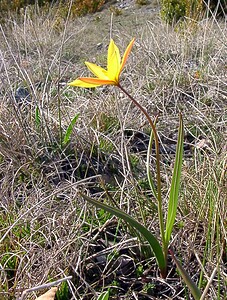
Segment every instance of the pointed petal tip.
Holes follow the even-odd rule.
[[[135,36],[130,42],[127,47],[122,58],[121,65],[119,71],[119,76],[122,71],[125,65],[127,60],[132,48],[135,41]]]
[[[79,78],[67,84],[70,86],[76,87],[91,88],[97,87],[97,84],[90,83],[89,84],[86,80],[87,79],[85,78]],[[85,80],[83,80],[81,79],[85,79]]]

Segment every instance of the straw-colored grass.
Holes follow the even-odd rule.
[[[63,284],[57,299],[96,299],[99,293],[109,287],[112,294],[112,299],[162,299],[152,294],[152,290],[158,293],[159,287],[171,285],[167,296],[176,299],[191,299],[180,278],[174,271],[174,263],[170,263],[170,272],[166,282],[159,278],[157,267],[152,260],[141,254],[139,243],[133,232],[121,222],[103,211],[95,209],[77,195],[80,190],[104,199],[109,203],[120,207],[135,216],[153,232],[159,234],[157,224],[157,211],[148,204],[150,193],[146,179],[145,158],[146,141],[143,150],[133,148],[139,133],[143,136],[150,132],[146,121],[126,97],[112,87],[105,87],[89,90],[68,87],[67,83],[79,76],[89,74],[84,64],[85,60],[106,66],[106,50],[111,36],[119,47],[123,51],[132,37],[136,37],[135,45],[122,76],[121,83],[147,110],[151,116],[159,114],[158,129],[162,146],[175,145],[178,122],[178,111],[182,112],[185,125],[185,152],[180,201],[172,246],[185,267],[203,291],[208,283],[207,299],[226,299],[226,230],[226,130],[226,25],[225,20],[205,19],[192,26],[172,27],[163,23],[160,18],[158,8],[154,11],[142,8],[123,10],[121,15],[114,17],[108,9],[96,14],[80,18],[63,20],[53,11],[44,12],[27,9],[23,17],[8,20],[1,28],[0,39],[0,262],[0,299],[16,299],[25,289],[72,275],[72,279]],[[117,270],[122,262],[129,264],[134,271],[133,275],[120,275],[140,283],[144,286],[138,290],[136,284],[127,289],[120,286]],[[164,189],[168,191],[174,155],[163,150],[162,180]],[[62,147],[61,138],[73,118],[77,113],[81,113],[66,147]],[[26,299],[35,299],[35,294],[29,293]],[[18,91],[27,95],[27,100],[18,95]],[[214,270],[216,276],[210,278]],[[108,190],[108,197],[103,196]]]

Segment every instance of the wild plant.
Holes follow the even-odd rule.
[[[147,228],[130,215],[121,210],[98,201],[82,193],[81,194],[83,198],[97,207],[101,208],[122,219],[127,223],[145,239],[149,243],[156,258],[162,278],[166,278],[167,274],[167,266],[168,252],[175,219],[177,211],[180,185],[180,181],[182,165],[183,151],[183,141],[184,137],[183,130],[183,120],[180,112],[179,123],[178,137],[175,160],[172,178],[169,195],[168,208],[166,220],[164,220],[162,187],[161,184],[161,166],[158,135],[156,127],[157,118],[153,121],[144,107],[123,88],[120,82],[120,76],[134,43],[135,39],[132,39],[126,49],[121,60],[119,49],[111,38],[111,40],[108,48],[107,63],[107,70],[90,62],[84,62],[88,68],[96,77],[80,77],[68,84],[71,86],[87,88],[94,88],[103,85],[113,85],[119,88],[134,104],[145,116],[152,130],[148,147],[146,164],[148,181],[154,197],[157,202],[159,225],[161,245],[158,240]],[[170,249],[170,253],[174,260],[182,276],[192,293],[195,299],[200,299],[201,293],[174,255],[173,251]],[[152,178],[150,167],[150,158],[153,140],[155,144],[156,162],[156,187]]]

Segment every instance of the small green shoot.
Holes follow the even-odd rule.
[[[72,120],[67,128],[67,129],[64,135],[63,140],[63,146],[65,146],[69,143],[71,136],[73,128],[79,117],[79,112]]]
[[[109,291],[107,291],[102,293],[98,296],[97,300],[108,300],[109,298]]]
[[[35,112],[35,123],[37,128],[40,128],[41,123],[41,119],[39,107],[37,106],[36,105]]]

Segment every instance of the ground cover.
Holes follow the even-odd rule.
[[[159,16],[159,6],[152,4],[140,7],[126,1],[128,5],[109,7],[98,13],[81,18],[65,19],[54,9],[46,11],[26,9],[24,15],[9,18],[1,27],[0,42],[0,186],[0,299],[18,299],[24,289],[69,276],[73,277],[61,284],[56,299],[96,299],[102,291],[110,290],[110,299],[193,299],[177,271],[174,263],[169,256],[167,279],[162,279],[154,258],[148,248],[126,224],[103,210],[96,209],[79,196],[81,191],[101,201],[119,207],[133,216],[153,233],[159,237],[157,207],[146,177],[145,163],[150,131],[146,120],[125,95],[112,87],[102,87],[95,89],[82,89],[69,87],[67,83],[82,75],[90,75],[83,62],[90,61],[105,67],[107,47],[111,36],[123,52],[132,38],[137,38],[121,79],[121,84],[144,106],[151,117],[160,114],[157,126],[160,142],[162,190],[168,193],[176,148],[179,110],[182,112],[185,127],[184,156],[178,212],[171,241],[171,248],[202,291],[210,283],[205,299],[226,299],[226,266],[227,262],[226,245],[226,102],[226,22],[212,17],[196,22],[187,22],[171,26],[163,23]],[[155,179],[155,157],[153,148],[150,163]],[[33,299],[44,291],[27,293],[27,299]],[[167,211],[167,198],[163,204]]]

